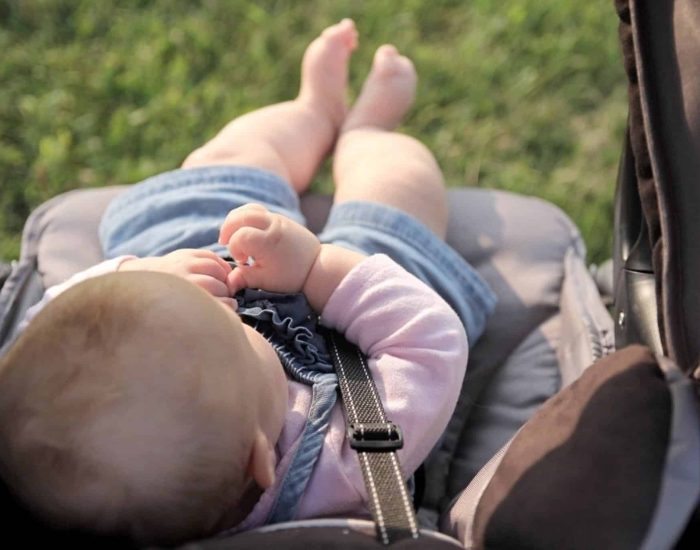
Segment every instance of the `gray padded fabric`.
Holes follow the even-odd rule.
[[[560,379],[556,355],[552,349],[561,325],[561,316],[555,315],[527,334],[522,341],[502,363],[484,390],[476,399],[458,441],[454,454],[451,459],[445,494],[437,510],[443,512],[445,503],[462,490],[491,458],[533,414],[545,400],[560,389]]]
[[[480,468],[513,434],[529,417],[536,408],[560,386],[560,368],[557,349],[564,335],[560,306],[567,273],[565,258],[569,257],[569,271],[575,272],[581,284],[568,286],[581,287],[588,298],[592,282],[586,271],[584,262],[585,250],[577,229],[559,209],[542,200],[495,191],[466,190],[454,192],[450,197],[452,216],[447,240],[479,270],[498,296],[499,302],[483,336],[472,350],[466,380],[459,403],[441,444],[428,462],[425,507],[439,513],[445,510],[451,499],[466,486]],[[597,335],[575,330],[570,336],[584,340],[577,345],[567,342],[568,348],[591,349],[590,338],[610,341],[613,322],[596,297],[593,304],[597,326],[605,328]],[[588,363],[586,357],[573,360],[564,371],[581,371]],[[422,519],[431,524],[435,517],[423,512]],[[610,346],[601,346],[601,350],[609,351]]]
[[[591,293],[592,283],[584,265],[584,249],[577,229],[559,209],[544,201],[505,192],[475,189],[453,189],[449,191],[450,217],[447,241],[478,270],[498,295],[499,302],[483,336],[472,349],[465,385],[455,413],[441,442],[426,464],[426,492],[422,517],[424,524],[432,526],[451,498],[464,488],[479,469],[513,434],[545,399],[559,389],[561,381],[558,346],[563,341],[566,345],[567,379],[580,372],[594,352],[607,349],[600,341],[606,341],[612,330],[612,322],[600,303]],[[38,268],[46,285],[52,285],[101,260],[96,230],[99,219],[108,201],[124,188],[111,187],[72,192],[57,198],[54,207],[41,218],[42,236],[38,252]],[[312,229],[318,231],[323,224],[330,202],[328,197],[309,195],[302,199],[302,208]],[[562,329],[562,319],[568,316],[568,321],[586,312],[591,299],[597,333],[593,334],[576,328]],[[565,309],[561,309],[563,288],[569,288]],[[584,350],[577,360],[570,350]]]
[[[561,332],[557,349],[557,353],[563,387],[568,385],[579,377],[584,369],[601,357],[614,351],[614,330],[609,313],[601,301],[597,286],[582,261],[582,252],[573,248],[568,251],[564,261],[564,280],[560,302],[560,310],[562,317]]]
[[[62,282],[73,274],[83,270],[102,260],[102,253],[97,234],[97,228],[102,214],[110,200],[125,188],[121,186],[115,186],[94,189],[76,190],[56,197],[54,206],[43,214],[40,221],[41,238],[38,247],[38,270],[42,277],[46,287]]]

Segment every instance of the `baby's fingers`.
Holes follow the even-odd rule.
[[[192,254],[195,257],[212,262],[219,265],[223,270],[223,277],[231,270],[230,266],[226,261],[211,250],[201,249],[193,249]]]
[[[230,295],[226,279],[222,281],[206,275],[192,274],[187,277],[187,280],[203,289],[215,297],[222,298],[228,298]]]
[[[189,269],[191,274],[205,275],[221,281],[225,281],[228,274],[231,270],[231,266],[221,258],[217,261],[210,258],[197,258],[190,264]]]
[[[231,295],[235,295],[238,291],[251,286],[248,282],[246,276],[249,272],[249,268],[245,267],[236,267],[227,277],[227,284],[228,290]]]
[[[230,240],[232,235],[241,228],[248,226],[263,229],[267,228],[271,222],[271,217],[269,211],[261,205],[257,204],[248,204],[230,211],[220,228],[219,244],[226,245]]]
[[[244,227],[237,230],[233,235],[228,243],[229,252],[239,265],[246,263],[250,257],[254,258],[256,265],[265,254],[268,243],[268,235],[266,230],[252,227]]]

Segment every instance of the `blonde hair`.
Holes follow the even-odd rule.
[[[246,431],[236,425],[236,411],[224,389],[232,381],[225,365],[219,366],[222,351],[210,362],[207,354],[219,343],[205,340],[208,331],[186,320],[196,312],[184,304],[197,304],[203,291],[172,276],[150,273],[122,273],[87,280],[59,296],[36,317],[0,363],[0,463],[5,478],[16,493],[47,520],[64,526],[129,536],[141,543],[171,544],[211,533],[236,503],[245,484],[246,449],[251,447]]]

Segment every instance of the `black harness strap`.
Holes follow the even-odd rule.
[[[347,434],[351,447],[357,451],[369,499],[369,507],[375,522],[378,540],[386,545],[404,538],[419,538],[418,524],[401,468],[395,451],[403,446],[402,432],[398,426],[387,420],[383,407],[364,357],[360,350],[335,331],[327,331],[326,336],[335,369],[338,375],[340,391],[347,422]]]

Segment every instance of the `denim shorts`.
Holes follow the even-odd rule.
[[[220,225],[230,210],[247,203],[254,202],[265,205],[270,211],[285,215],[301,224],[305,223],[296,193],[286,182],[274,174],[255,168],[239,166],[213,166],[176,170],[158,175],[130,187],[110,203],[101,220],[100,238],[106,259],[129,253],[141,257],[162,255],[181,248],[206,248],[225,257],[228,251],[217,243]],[[319,235],[321,242],[335,244],[367,254],[384,253],[437,291],[459,315],[465,325],[471,345],[481,336],[488,317],[495,307],[496,299],[492,291],[469,263],[415,218],[393,207],[374,202],[349,202],[332,206],[326,226]]]

